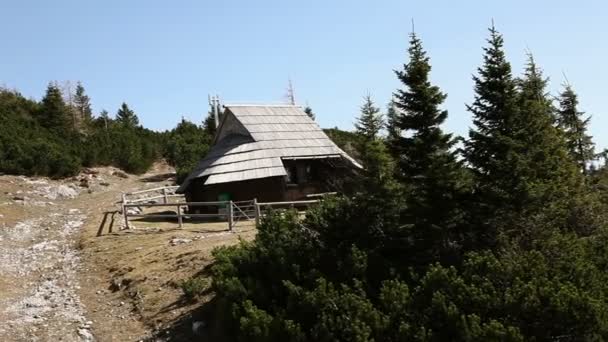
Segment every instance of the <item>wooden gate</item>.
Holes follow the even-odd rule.
[[[237,225],[241,222],[248,222],[256,220],[257,214],[257,202],[254,198],[254,200],[244,201],[231,201],[231,208],[230,212],[231,216],[231,227],[235,227]]]

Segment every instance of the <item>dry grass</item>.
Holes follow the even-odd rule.
[[[111,185],[95,188],[91,194],[84,190],[76,199],[56,201],[64,210],[79,209],[88,216],[78,244],[81,251],[82,268],[79,295],[87,311],[86,317],[93,322],[93,333],[98,341],[136,341],[146,336],[151,337],[150,330],[167,338],[166,331],[172,334],[172,341],[188,341],[194,338],[191,332],[192,321],[202,319],[200,308],[213,299],[213,294],[204,290],[194,301],[187,298],[180,286],[184,281],[198,276],[205,285],[211,281],[203,270],[213,262],[211,252],[215,247],[239,243],[239,239],[251,240],[255,235],[254,222],[238,222],[234,232],[227,232],[227,222],[196,222],[184,221],[184,229],[179,229],[176,221],[159,221],[131,220],[133,230],[120,230],[122,216],[117,212],[121,192],[138,190],[166,185],[172,170],[164,165],[159,165],[146,175],[123,178],[112,176],[113,169],[99,167],[98,172]],[[55,207],[26,205],[13,201],[13,195],[19,191],[27,192],[36,186],[25,182],[22,177],[0,176],[0,228],[9,227],[28,218],[49,215]],[[0,277],[0,292],[8,296],[11,290],[5,278]],[[221,336],[214,336],[212,340],[221,340]]]
[[[255,227],[253,222],[238,222],[233,233],[229,232],[227,222],[195,222],[185,221],[181,230],[176,221],[152,221],[141,219],[130,219],[131,230],[117,230],[123,217],[115,213],[114,226],[110,230],[108,218],[99,237],[99,226],[103,219],[103,213],[114,210],[114,202],[119,196],[117,191],[112,199],[108,198],[103,201],[107,206],[96,216],[98,220],[90,220],[81,243],[84,259],[94,273],[85,280],[95,288],[87,291],[85,304],[98,312],[108,311],[104,303],[99,301],[99,290],[103,293],[104,301],[108,298],[114,301],[124,301],[146,327],[162,334],[166,331],[174,335],[172,340],[191,340],[191,322],[200,319],[200,307],[213,299],[213,293],[204,293],[194,301],[185,296],[180,284],[194,277],[199,277],[205,282],[211,282],[203,271],[212,261],[211,251],[216,247],[238,243],[239,239],[251,240],[255,235]],[[132,180],[121,186],[122,191],[131,191],[142,185]],[[111,335],[110,330],[101,335]]]

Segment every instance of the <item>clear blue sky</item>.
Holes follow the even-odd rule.
[[[262,1],[114,1],[6,1],[0,3],[0,29],[3,35],[0,57],[0,84],[17,89],[28,97],[40,98],[49,80],[81,80],[89,93],[96,113],[104,108],[113,113],[124,100],[136,111],[145,126],[155,129],[172,128],[182,116],[200,121],[207,111],[207,93],[218,93],[225,102],[283,102],[288,77],[293,81],[298,103],[312,106],[322,127],[351,128],[363,96],[368,92],[384,107],[398,83],[392,71],[404,62],[412,18],[430,56],[433,67],[432,78],[449,96],[444,106],[450,111],[446,129],[464,135],[471,124],[464,105],[473,99],[471,75],[480,64],[488,26],[492,17],[505,37],[507,53],[516,73],[522,70],[526,49],[530,50],[551,81],[550,90],[555,94],[560,88],[564,72],[579,94],[582,109],[593,115],[591,131],[600,147],[608,147],[608,111],[604,107],[608,70],[606,63],[608,52],[608,1],[596,1],[486,1]]]

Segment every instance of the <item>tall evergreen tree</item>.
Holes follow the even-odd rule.
[[[588,125],[590,121],[590,117],[584,118],[585,113],[578,110],[578,97],[570,85],[566,84],[559,96],[559,108],[557,111],[557,124],[560,129],[564,133],[569,154],[575,161],[583,174],[587,174],[589,163],[595,158],[594,145],[591,136],[587,134]]]
[[[370,95],[364,96],[364,103],[361,108],[361,114],[358,118],[355,124],[356,132],[362,137],[366,140],[373,140],[377,138],[380,131],[384,125],[383,117],[380,113],[380,108],[375,107]]]
[[[495,242],[496,234],[504,227],[516,234],[524,232],[516,227],[531,222],[529,218],[536,217],[540,214],[554,217],[557,225],[558,212],[548,213],[549,208],[566,206],[557,204],[569,197],[579,184],[572,161],[567,155],[564,142],[553,125],[554,120],[552,103],[546,91],[547,82],[531,57],[528,62],[523,78],[518,80],[512,78],[510,65],[505,57],[502,37],[493,26],[490,30],[489,46],[485,48],[484,63],[478,70],[478,75],[473,77],[475,84],[475,101],[467,108],[473,113],[475,128],[470,131],[469,140],[465,142],[465,156],[476,176],[477,194],[477,205],[472,208],[474,216],[480,221],[476,224],[481,230],[477,236],[485,243]]]
[[[63,99],[62,94],[58,86],[53,83],[49,83],[45,95],[42,100],[40,111],[38,118],[39,123],[44,127],[51,129],[60,131],[68,128],[68,123],[69,121],[67,107]]]
[[[553,124],[555,109],[547,91],[547,81],[530,54],[523,78],[518,83],[519,90],[518,101],[518,116],[514,123],[514,136],[516,144],[508,164],[504,167],[510,167],[512,180],[516,182],[510,190],[512,203],[516,209],[525,207],[534,211],[536,205],[546,206],[550,201],[568,199],[568,194],[575,190],[580,182],[581,178],[577,176],[574,163],[567,153],[565,142]]]
[[[118,111],[116,117],[116,121],[120,124],[124,126],[124,127],[133,128],[139,125],[139,121],[137,116],[134,111],[129,108],[127,104],[123,102],[120,109]]]
[[[76,88],[74,99],[74,105],[78,116],[79,128],[81,129],[85,129],[91,124],[92,120],[92,111],[90,103],[90,99],[88,95],[86,95],[85,90],[81,82],[78,82]]]
[[[485,209],[492,213],[494,207],[499,206],[512,190],[513,185],[511,174],[513,167],[507,161],[515,147],[514,134],[514,123],[518,112],[516,83],[512,76],[511,65],[506,59],[503,49],[504,42],[501,34],[492,26],[489,30],[488,46],[484,48],[484,63],[478,70],[478,75],[473,76],[475,95],[474,102],[466,107],[473,115],[473,121],[475,128],[470,130],[468,139],[465,143],[464,151],[467,160],[476,176],[477,184],[484,197],[482,201]]]
[[[306,106],[304,110],[305,113],[313,120],[317,119],[316,118],[316,116],[312,110],[313,109],[309,106]]]
[[[404,134],[395,137],[399,178],[408,189],[406,214],[408,223],[412,224],[412,239],[416,241],[412,246],[412,252],[417,255],[419,265],[448,256],[455,241],[461,239],[457,230],[459,225],[460,213],[457,202],[465,184],[462,169],[453,150],[455,140],[451,134],[444,133],[440,127],[447,117],[447,111],[440,108],[447,96],[436,86],[432,85],[429,78],[431,67],[428,57],[419,38],[413,32],[410,37],[409,60],[403,70],[395,71],[404,88],[396,91],[394,103],[399,110],[396,120],[396,128]]]

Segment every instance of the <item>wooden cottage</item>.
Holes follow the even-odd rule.
[[[261,202],[293,201],[314,198],[319,194],[336,191],[335,181],[361,167],[361,166],[331,141],[317,124],[299,106],[285,105],[225,105],[215,138],[214,143],[209,152],[179,188],[176,192],[185,194],[187,201],[194,202],[206,202],[222,200],[244,201],[256,198]]]

